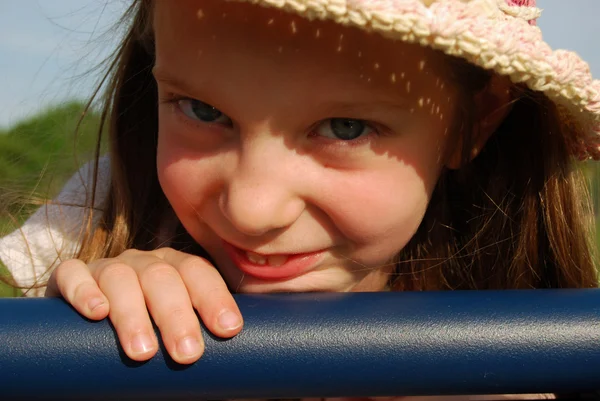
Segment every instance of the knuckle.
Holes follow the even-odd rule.
[[[170,280],[174,277],[178,275],[176,271],[172,266],[165,262],[161,261],[157,261],[152,263],[148,265],[140,271],[140,280],[144,282],[148,280],[153,281],[159,281]]]
[[[126,249],[126,250],[122,252],[120,256],[124,258],[129,258],[137,256],[144,253],[144,251],[142,251],[135,249]]]
[[[189,255],[184,257],[180,264],[178,268],[182,274],[190,273],[199,269],[207,268],[212,265],[205,259],[199,256],[193,255]]]
[[[171,247],[162,247],[150,252],[154,255],[162,259],[166,259],[169,255],[178,253],[178,251]]]
[[[216,299],[222,299],[224,294],[229,294],[229,293],[224,286],[225,285],[219,285],[222,283],[215,283],[215,284],[207,289],[206,292],[209,298]]]
[[[230,304],[229,300],[230,294],[225,285],[220,286],[218,282],[213,285],[203,288],[201,292],[191,292],[191,300],[192,304],[197,310],[203,314],[214,314],[219,312],[226,305]],[[232,309],[230,305],[229,309]]]
[[[124,263],[114,260],[116,261],[108,262],[97,272],[97,281],[100,283],[106,280],[113,281],[130,278],[136,274],[131,267]]]
[[[161,314],[153,314],[153,317],[158,326],[165,330],[165,328],[175,337],[182,337],[192,332],[194,333],[192,316],[191,312],[185,308],[180,306],[173,306],[165,311]]]
[[[179,307],[173,307],[169,312],[169,318],[172,322],[172,323],[180,325],[181,323],[185,323],[188,318],[189,318],[189,314],[187,310],[185,308]]]

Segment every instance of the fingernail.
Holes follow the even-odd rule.
[[[188,356],[190,357],[198,355],[200,352],[200,343],[196,338],[192,337],[186,337],[179,341],[178,347],[178,351],[180,355],[184,356]]]
[[[153,343],[152,339],[149,335],[144,333],[140,333],[134,337],[131,344],[131,348],[133,352],[137,354],[141,354],[149,352],[153,348]]]
[[[228,310],[224,310],[218,317],[218,322],[221,327],[226,330],[232,330],[238,328],[242,323],[242,322],[238,314]]]
[[[94,310],[103,304],[104,304],[104,300],[101,298],[93,298],[88,302],[88,306],[89,310],[93,312]]]

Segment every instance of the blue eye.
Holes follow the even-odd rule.
[[[346,141],[350,141],[358,138],[373,131],[373,128],[368,125],[365,121],[356,119],[340,118],[331,118],[333,119],[326,120],[318,126],[316,130],[318,134],[328,138]]]
[[[228,117],[215,107],[201,101],[193,99],[181,99],[177,101],[177,103],[180,109],[185,115],[191,119],[197,120],[208,123],[212,123],[231,124],[231,119]]]

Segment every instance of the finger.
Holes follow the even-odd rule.
[[[225,338],[233,337],[241,331],[243,324],[243,320],[238,307],[224,280],[216,268],[203,258],[183,253],[173,250],[166,250],[163,257],[171,264],[176,266],[186,286],[193,304],[207,328],[214,335]]]
[[[163,341],[168,353],[176,362],[184,364],[192,363],[199,359],[204,351],[204,343],[202,337],[198,318],[195,313],[188,293],[184,283],[177,270],[167,262],[155,256],[148,256],[150,263],[146,262],[140,265],[137,270],[148,308],[161,333]]]
[[[53,272],[46,292],[46,296],[61,296],[75,308],[79,313],[88,318],[94,320],[99,320],[105,318],[109,313],[109,304],[108,300],[102,292],[93,278],[88,265],[81,261],[73,259],[62,262]]]
[[[109,316],[118,336],[120,343],[128,357],[137,361],[149,360],[158,350],[158,344],[145,303],[144,296],[136,273],[132,267],[115,259],[107,259],[99,262],[99,266],[94,273],[94,277],[102,291],[106,296],[111,306]]]

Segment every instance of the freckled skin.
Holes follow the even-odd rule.
[[[161,102],[159,116],[158,172],[161,185],[179,219],[196,241],[210,253],[230,288],[243,292],[292,291],[374,291],[383,290],[393,266],[388,261],[401,250],[417,230],[446,159],[453,102],[445,101],[456,97],[452,85],[441,86],[445,79],[435,67],[440,64],[433,52],[420,47],[398,43],[326,22],[311,22],[269,9],[217,0],[156,2],[154,26],[156,37],[156,75],[161,99],[172,95],[200,100],[222,111],[233,124],[207,124],[188,118],[173,103]],[[222,239],[261,254],[306,252],[325,249],[325,258],[309,272],[289,280],[274,282],[245,277],[223,250]],[[319,134],[325,121],[332,118],[363,119],[376,127],[377,133],[354,146]],[[424,98],[431,107],[421,107]]]

